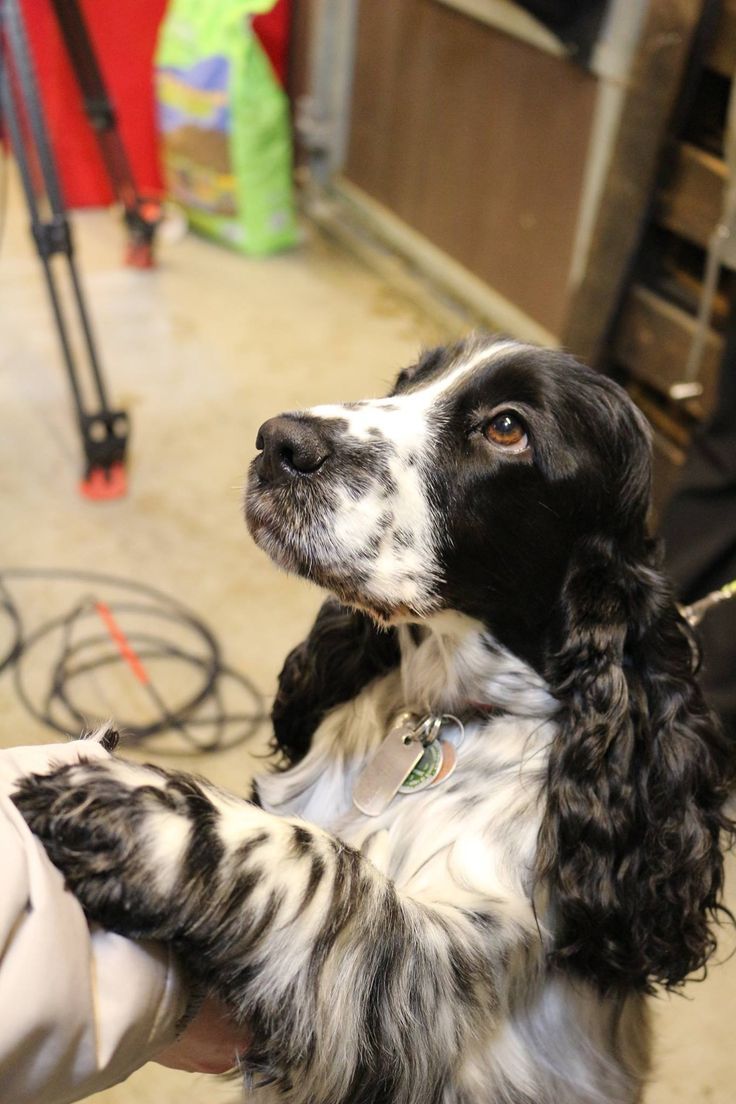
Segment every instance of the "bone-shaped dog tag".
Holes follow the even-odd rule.
[[[406,778],[423,756],[424,746],[417,732],[418,717],[410,713],[402,713],[395,720],[384,739],[359,774],[353,790],[353,803],[362,812],[370,816],[377,816],[386,809]]]

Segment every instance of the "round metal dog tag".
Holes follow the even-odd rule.
[[[421,758],[404,780],[400,787],[398,792],[402,794],[411,794],[427,788],[439,774],[442,767],[443,759],[442,749],[438,740],[434,740],[425,747]]]
[[[442,753],[442,764],[439,772],[430,784],[432,787],[436,787],[449,778],[454,771],[457,761],[457,753],[454,745],[450,742],[445,742],[443,738],[439,741]]]

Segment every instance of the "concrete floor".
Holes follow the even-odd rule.
[[[3,565],[105,570],[153,584],[180,598],[213,626],[231,663],[249,674],[267,698],[286,650],[304,634],[321,596],[306,584],[280,575],[250,541],[240,516],[240,489],[259,423],[280,410],[377,394],[422,345],[441,336],[437,322],[399,298],[370,273],[307,232],[301,249],[274,259],[253,262],[192,237],[160,248],[160,266],[153,272],[130,271],[121,266],[122,236],[119,224],[105,212],[86,213],[73,221],[85,283],[112,394],[133,416],[129,496],[119,502],[92,505],[77,495],[78,449],[63,372],[36,259],[30,247],[22,209],[13,187],[0,260],[0,525]],[[736,1097],[736,1056],[731,1030],[736,1018],[736,959],[713,969],[706,983],[689,986],[685,997],[655,1001],[658,1047],[657,1071],[646,1104],[730,1104]],[[233,1086],[148,1065],[124,1084],[94,1098],[102,1104],[215,1104],[236,1098]],[[185,764],[243,793],[266,734],[249,746],[206,756]],[[21,709],[7,672],[0,681],[0,745],[47,741],[50,735]],[[30,581],[11,585],[30,626],[67,604],[77,593],[49,583]],[[122,711],[129,717],[137,690],[125,682],[89,689],[88,709]],[[0,655],[5,626],[0,618]]]

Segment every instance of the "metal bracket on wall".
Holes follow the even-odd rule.
[[[322,186],[327,185],[332,177],[342,169],[347,153],[352,85],[358,15],[358,0],[315,0],[309,49],[309,93],[298,100],[296,115],[296,127],[308,154],[309,169],[313,181]]]

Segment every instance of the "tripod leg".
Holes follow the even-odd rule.
[[[0,103],[16,158],[31,220],[31,231],[39,252],[46,285],[50,300],[75,405],[78,420],[81,426],[85,417],[84,403],[79,384],[69,334],[53,272],[50,263],[50,253],[41,245],[44,235],[44,224],[48,229],[48,237],[53,233],[59,242],[65,237],[71,250],[71,242],[69,238],[68,224],[57,219],[52,227],[42,222],[33,185],[30,166],[24,144],[18,107],[7,67],[3,71]]]
[[[150,267],[154,234],[160,219],[160,205],[140,196],[129,160],[118,129],[116,113],[108,94],[83,15],[77,0],[50,0],[53,7],[82,97],[86,114],[94,130],[111,184],[125,211],[125,219],[131,239],[131,251],[138,249],[137,257],[129,257],[129,261],[139,267]]]
[[[7,56],[2,71],[0,90],[1,104],[18,164],[31,220],[31,229],[41,261],[76,409],[86,460],[86,477],[88,481],[95,471],[110,472],[115,468],[116,486],[120,487],[120,480],[127,441],[127,414],[110,409],[80,282],[74,259],[72,239],[35,82],[19,0],[4,0],[3,15]],[[58,252],[65,256],[93,386],[100,409],[90,413],[84,403],[77,366],[51,259]],[[34,184],[24,123],[26,121],[41,172],[50,219],[44,221]]]

